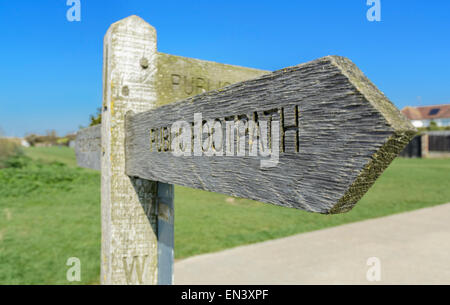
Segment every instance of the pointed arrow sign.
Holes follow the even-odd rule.
[[[413,127],[394,106],[362,73],[350,60],[341,57],[329,56],[305,64],[280,70],[258,78],[229,86],[221,90],[212,91],[149,111],[137,114],[126,114],[126,175],[207,190],[320,213],[340,213],[350,210],[409,141],[416,132]]]

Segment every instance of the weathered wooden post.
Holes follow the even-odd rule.
[[[104,38],[104,93],[101,135],[97,126],[78,132],[76,152],[79,165],[97,169],[101,159],[102,183],[102,260],[101,283],[106,284],[170,284],[172,280],[173,248],[174,192],[172,183],[319,213],[341,213],[350,210],[409,141],[415,132],[411,124],[350,60],[336,56],[330,56],[268,74],[264,71],[185,58],[156,52],[156,30],[137,16],[132,16],[112,25]],[[169,105],[161,106],[192,95],[196,96]],[[235,83],[221,90],[208,91]],[[264,129],[269,134],[264,144]],[[205,126],[208,139],[204,143]],[[182,147],[183,155],[175,152]],[[101,137],[101,152],[98,141]]]
[[[125,173],[125,133],[124,118],[128,111],[140,112],[154,108],[156,103],[155,82],[157,69],[154,58],[156,57],[156,30],[140,18],[133,16],[112,24],[104,39],[103,96],[102,131],[102,154],[101,163],[102,179],[101,183],[102,225],[102,249],[101,282],[105,284],[157,284],[157,218],[158,188],[171,189],[172,186],[137,178],[130,178]],[[172,192],[166,192],[165,200],[172,202]]]

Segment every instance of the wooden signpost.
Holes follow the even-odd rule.
[[[102,170],[102,284],[172,284],[173,246],[173,184],[177,184],[320,213],[341,213],[350,210],[409,141],[416,131],[384,95],[346,58],[331,56],[271,73],[264,71],[220,64],[163,54],[156,51],[156,31],[139,17],[132,16],[112,25],[104,38],[104,94],[101,133],[98,126],[78,132],[76,150],[79,166]]]

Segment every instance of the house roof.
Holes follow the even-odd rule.
[[[402,109],[401,111],[408,119],[413,120],[435,119],[450,118],[450,104],[443,104],[445,105],[424,106],[418,107],[414,107],[408,106]]]

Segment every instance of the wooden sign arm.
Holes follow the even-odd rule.
[[[128,175],[191,187],[321,213],[342,213],[352,208],[367,191],[383,171],[410,140],[416,131],[410,123],[398,110],[362,73],[349,59],[336,56],[328,56],[311,62],[287,68],[250,80],[238,83],[144,112],[126,116],[126,171]],[[277,163],[271,168],[263,167],[263,162],[271,158],[262,154],[262,132],[272,126],[266,133],[270,135],[269,156],[279,153],[273,160]],[[189,133],[189,139],[180,144],[175,143],[185,133]],[[183,146],[181,155],[173,149]],[[279,125],[279,133],[273,134],[274,127]],[[219,134],[218,141],[210,139]],[[234,124],[233,129],[227,129],[229,124]],[[202,145],[195,149],[195,143]],[[232,152],[228,155],[228,146]]]

